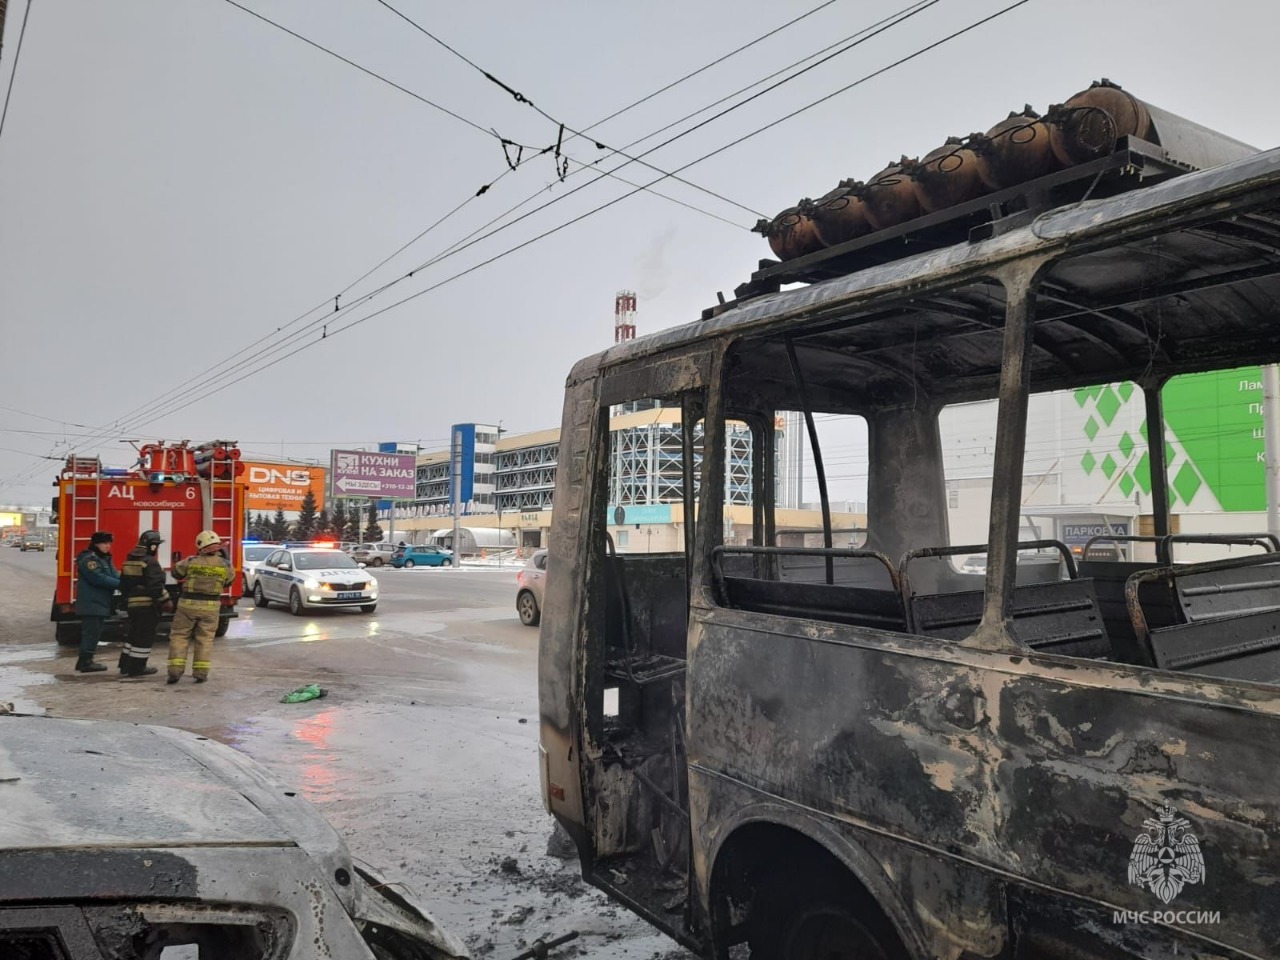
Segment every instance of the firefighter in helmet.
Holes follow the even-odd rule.
[[[78,579],[75,606],[75,611],[81,622],[81,635],[79,655],[75,668],[77,672],[98,672],[108,670],[107,666],[93,659],[102,632],[104,620],[112,615],[115,591],[119,586],[119,578],[111,557],[112,534],[105,531],[97,531],[92,534],[89,546],[76,557]]]
[[[220,553],[222,541],[214,531],[204,530],[195,539],[197,553],[181,560],[174,566],[173,573],[181,588],[171,629],[167,682],[173,684],[179,680],[185,669],[189,644],[195,643],[192,658],[192,673],[196,682],[203,683],[208,677],[213,642],[218,625],[222,591],[234,580],[235,574],[227,558]]]
[[[157,530],[148,530],[141,534],[137,545],[130,551],[122,565],[120,590],[126,599],[129,627],[128,640],[123,647],[118,664],[121,673],[130,676],[154,675],[158,668],[146,664],[161,617],[161,606],[168,598],[165,586],[165,572],[158,559],[157,552],[164,539]]]

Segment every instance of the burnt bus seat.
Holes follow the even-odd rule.
[[[1159,567],[1132,574],[1126,584],[1126,599],[1136,640],[1150,651],[1153,664],[1161,668],[1224,678],[1280,683],[1280,555],[1272,553],[1192,564]],[[1154,584],[1171,590],[1176,602],[1177,621],[1171,625],[1153,622],[1144,590]]]
[[[1099,610],[1091,580],[1072,579],[1049,583],[1019,585],[1014,589],[1013,632],[1019,641],[1036,652],[1095,659],[1112,659],[1112,647]],[[909,601],[910,632],[953,641],[962,640],[976,629],[981,619],[984,596],[982,591],[961,592],[912,596]]]
[[[906,616],[895,572],[889,559],[875,551],[813,548],[741,547],[717,547],[713,554],[714,570],[723,601],[728,607],[747,611],[901,632],[906,630]],[[776,578],[756,575],[757,565],[766,566]],[[827,583],[827,560],[831,560],[831,581]],[[866,585],[883,580],[885,589]]]
[[[1074,560],[1066,546],[1057,540],[1019,542],[1020,550],[1053,548],[1063,556],[1069,579],[1015,585],[1013,602],[1013,633],[1018,640],[1033,651],[1064,656],[1097,659],[1113,659],[1114,651],[1103,621],[1092,581],[1078,578]],[[906,553],[899,564],[899,575],[905,599],[910,632],[952,641],[962,640],[976,629],[981,620],[984,598],[983,590],[919,593],[913,591],[908,573],[909,564],[915,560],[963,555],[985,551],[986,545],[923,548]]]

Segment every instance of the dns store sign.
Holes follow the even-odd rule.
[[[245,461],[246,469],[243,477],[246,482],[245,507],[251,512],[273,512],[278,509],[290,512],[299,511],[309,488],[315,497],[317,511],[323,507],[325,486],[325,468],[318,466],[305,466]]]

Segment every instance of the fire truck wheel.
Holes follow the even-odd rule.
[[[230,623],[230,618],[226,617],[221,617],[215,632],[215,638],[219,638],[225,636],[228,631]]]
[[[292,615],[297,616],[301,616],[305,615],[305,610],[301,596],[297,588],[295,587],[291,589],[289,599],[289,609]]]
[[[58,622],[55,627],[55,638],[58,645],[65,646],[78,646],[80,642],[81,632],[79,623],[68,623]]]
[[[253,590],[253,600],[256,607],[261,608],[265,608],[270,604],[265,596],[262,589],[261,583],[256,583]]]

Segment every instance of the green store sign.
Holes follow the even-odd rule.
[[[1231,512],[1260,512],[1266,509],[1261,369],[1256,367],[1176,377],[1163,389],[1171,506],[1197,510],[1220,509]],[[1142,392],[1130,382],[1076,390],[1074,396],[1087,448],[1078,465],[1087,477],[1105,485],[1108,496],[1115,492],[1127,499],[1150,494],[1150,467],[1146,447],[1146,426]]]

